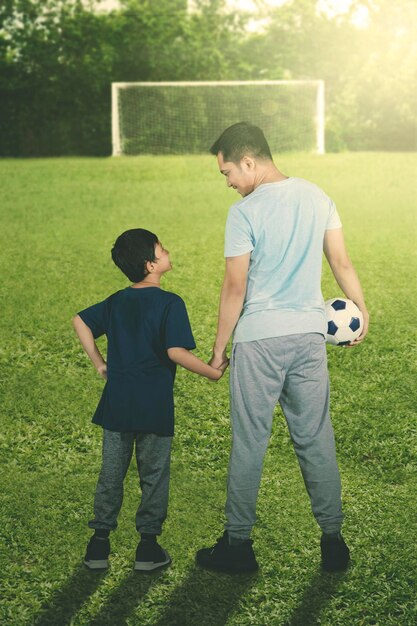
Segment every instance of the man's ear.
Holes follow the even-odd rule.
[[[241,160],[241,167],[247,171],[251,171],[255,169],[256,165],[255,160],[251,157],[247,155],[245,155]]]

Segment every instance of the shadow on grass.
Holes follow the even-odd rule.
[[[259,574],[229,576],[225,574],[211,572],[192,566],[180,587],[175,588],[167,606],[153,626],[224,626],[233,612],[237,609],[241,598],[256,581]],[[32,626],[63,626],[70,623],[84,603],[94,593],[108,572],[90,572],[80,565],[61,589],[57,591],[50,602],[35,619]],[[132,614],[153,585],[164,575],[165,569],[152,574],[144,575],[132,571],[122,582],[101,608],[98,614],[89,622],[89,626],[118,626],[125,625],[128,617]],[[340,574],[326,574],[320,570],[314,575],[299,604],[284,626],[313,626],[320,622],[320,615],[326,605],[334,594],[344,575]]]
[[[47,607],[43,608],[33,623],[33,626],[63,626],[72,624],[73,619],[82,606],[101,584],[108,571],[89,571],[81,564],[62,588],[57,591]],[[97,615],[89,621],[89,626],[117,626],[126,624],[126,620],[145,596],[150,588],[163,575],[164,570],[148,575],[141,575],[133,571],[124,579],[116,590],[104,604]]]
[[[165,570],[161,570],[153,573],[143,574],[132,571],[112,594],[102,607],[97,615],[89,622],[89,626],[118,626],[125,625],[128,617],[132,614],[140,602],[146,595],[148,591],[164,574]]]
[[[33,622],[33,626],[63,626],[69,623],[86,600],[91,596],[101,583],[108,571],[100,571],[92,572],[87,570],[84,565],[80,564],[74,571],[71,577],[65,582],[64,586],[57,590],[48,605],[42,608],[40,612]]]
[[[285,622],[285,626],[312,626],[320,623],[320,615],[326,605],[334,594],[341,581],[346,574],[342,573],[338,574],[330,574],[319,570],[312,579],[310,584],[305,591],[300,604],[295,610],[287,622]]]
[[[189,570],[187,577],[179,588],[176,588],[169,604],[153,626],[213,626],[224,626],[230,616],[238,606],[240,599],[252,584],[256,581],[257,575],[238,575],[230,576],[213,572],[209,572],[194,566]]]

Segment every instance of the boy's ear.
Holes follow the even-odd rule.
[[[145,265],[145,270],[146,268],[147,273],[152,273],[154,264],[152,263],[154,262],[147,261]]]

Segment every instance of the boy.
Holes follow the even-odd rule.
[[[136,516],[136,527],[141,536],[136,552],[134,570],[149,571],[166,566],[171,562],[170,556],[157,542],[168,507],[170,453],[174,426],[173,387],[177,364],[211,380],[218,380],[224,373],[228,363],[217,369],[203,362],[189,351],[196,348],[184,302],[178,295],[160,289],[160,278],[172,268],[168,254],[155,234],[143,229],[131,229],[119,236],[112,250],[112,260],[134,284],[115,293],[105,300],[82,311],[74,317],[73,324],[83,347],[99,374],[107,381],[92,421],[103,427],[103,458],[94,501],[94,518],[88,525],[96,531],[88,544],[84,564],[91,569],[107,569],[110,549],[109,533],[117,527],[117,518],[123,500],[123,483],[136,443],[136,458],[142,493],[141,501]],[[94,339],[106,333],[108,343],[107,364],[98,350]]]

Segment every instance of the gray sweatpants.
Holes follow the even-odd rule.
[[[160,534],[162,529],[162,524],[166,518],[168,505],[170,469],[170,460],[172,437],[166,437],[153,434],[134,432],[116,432],[103,429],[102,466],[97,484],[94,502],[94,519],[88,523],[90,528],[114,530],[117,526],[117,518],[122,505],[123,497],[123,483],[132,457],[134,445],[136,443],[136,460],[142,494],[141,500],[136,515],[136,527],[139,533]]]
[[[339,531],[343,522],[340,478],[336,459],[334,436],[329,414],[329,384],[325,338],[319,333],[307,333],[234,344],[232,351],[230,371],[230,390],[232,433],[232,447],[229,466],[225,527],[231,536],[242,539],[248,539],[256,519],[256,502],[262,473],[263,461],[271,432],[274,407],[279,402],[283,411],[311,503],[313,513],[321,529],[327,533]]]

